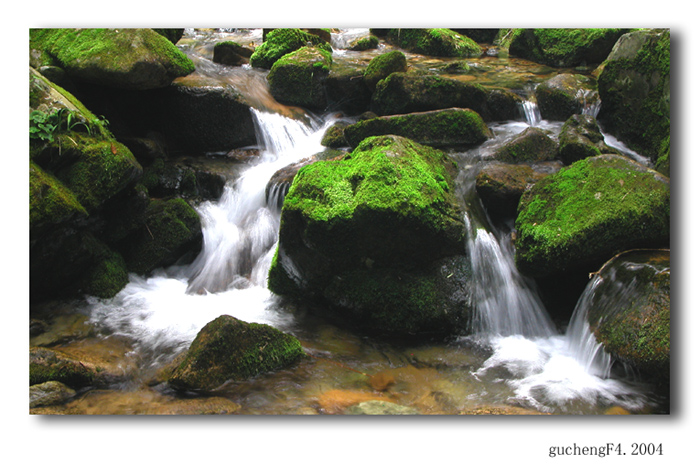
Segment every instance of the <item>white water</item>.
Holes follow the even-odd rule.
[[[152,364],[162,363],[187,347],[204,325],[222,314],[227,314],[248,322],[259,322],[282,328],[292,321],[287,317],[269,308],[276,298],[266,288],[267,274],[276,245],[280,214],[277,208],[266,206],[265,188],[269,179],[278,169],[321,151],[320,139],[331,120],[324,124],[293,120],[277,114],[253,110],[258,130],[261,157],[234,182],[227,185],[220,201],[203,203],[198,209],[202,222],[203,246],[201,253],[189,266],[164,269],[147,278],[131,275],[129,284],[111,301],[92,300],[91,321],[116,333],[134,338],[143,356],[153,355]]]

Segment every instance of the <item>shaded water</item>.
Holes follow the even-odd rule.
[[[178,395],[154,380],[157,371],[185,350],[206,323],[225,313],[245,321],[267,323],[299,338],[309,357],[291,368],[226,385],[216,395],[239,405],[238,414],[297,414],[340,413],[347,405],[370,399],[381,399],[411,407],[421,414],[454,414],[487,407],[523,408],[531,413],[600,414],[615,405],[634,412],[653,412],[655,405],[640,385],[610,377],[611,369],[585,324],[574,321],[565,335],[557,332],[538,296],[534,284],[516,272],[509,230],[493,226],[484,212],[464,217],[470,237],[464,248],[472,259],[479,313],[471,328],[475,335],[449,340],[414,344],[387,342],[351,332],[307,313],[305,308],[290,305],[266,290],[267,272],[276,246],[280,212],[276,204],[269,205],[264,191],[269,178],[279,169],[322,150],[321,136],[339,115],[311,115],[270,102],[262,71],[243,68],[232,70],[213,64],[206,55],[213,41],[245,35],[243,40],[260,40],[256,31],[210,32],[203,39],[192,32],[184,41],[191,53],[198,53],[198,72],[238,88],[253,101],[261,156],[227,185],[221,199],[197,206],[203,225],[204,242],[201,254],[189,265],[160,270],[149,278],[132,275],[128,286],[114,298],[106,301],[89,298],[81,308],[101,340],[123,336],[130,350],[123,356],[138,359],[133,363],[122,363],[133,380],[70,402],[62,412],[83,413],[165,413]],[[478,206],[473,189],[475,173],[506,140],[533,124],[557,132],[561,124],[542,120],[533,104],[523,106],[523,120],[490,125],[495,137],[478,148],[464,153],[450,153],[460,164],[459,187],[467,202]],[[474,60],[474,80],[495,85],[514,79],[518,90],[531,89],[532,81],[547,79],[554,70],[517,60],[494,57]],[[366,52],[336,51],[334,58],[367,61],[385,49]],[[430,68],[441,62],[410,56],[410,61]],[[334,33],[335,44],[346,43],[346,37]],[[351,30],[353,36],[363,35],[363,30]],[[96,397],[103,407],[94,406]]]

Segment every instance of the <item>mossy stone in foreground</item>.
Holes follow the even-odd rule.
[[[618,155],[602,155],[581,160],[538,182],[521,196],[516,223],[516,265],[524,273],[534,277],[542,277],[570,270],[583,269],[591,272],[616,253],[635,247],[667,247],[670,237],[670,188],[668,178],[629,159]]]
[[[268,325],[243,322],[231,316],[223,315],[205,325],[200,331],[191,345],[184,359],[168,378],[169,384],[179,389],[189,390],[210,391],[222,386],[225,382],[246,380],[259,374],[287,367],[303,356],[303,351],[299,340]]]
[[[594,291],[587,319],[596,338],[613,357],[642,371],[645,379],[658,383],[667,383],[670,379],[670,339],[671,285],[670,252],[666,250],[636,250],[619,254],[598,271],[599,282]]]

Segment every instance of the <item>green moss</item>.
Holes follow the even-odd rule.
[[[470,38],[461,35],[450,29],[440,28],[431,28],[427,29],[390,29],[388,37],[400,47],[416,53],[432,56],[455,57],[477,57],[481,55],[482,51],[480,46]]]
[[[326,104],[326,93],[323,83],[329,74],[332,61],[331,53],[321,48],[315,47],[304,47],[283,56],[275,62],[267,77],[270,84],[270,91],[277,101],[288,104],[312,108],[324,108]]]
[[[394,50],[375,57],[371,60],[364,72],[363,77],[364,81],[370,89],[374,89],[379,81],[385,78],[394,72],[405,72],[407,69],[407,63],[405,55],[400,51]]]
[[[250,58],[250,65],[256,67],[270,69],[276,61],[285,55],[306,46],[310,43],[314,46],[327,52],[332,53],[332,47],[318,36],[293,28],[283,28],[281,29],[276,29],[267,34],[265,41],[257,48]]]
[[[185,358],[174,371],[169,380],[170,384],[178,388],[194,390],[212,390],[231,380],[238,381],[247,379],[262,373],[286,367],[304,356],[300,342],[295,338],[268,325],[242,322],[230,316],[221,316],[206,325],[199,333],[191,345]]]
[[[29,367],[30,375],[30,385],[40,384],[49,381],[57,381],[75,388],[91,385],[95,379],[95,372],[87,367],[82,363],[59,352],[50,349],[40,348],[32,348],[30,351],[30,363]]]
[[[498,160],[509,163],[520,163],[536,161],[542,161],[554,159],[557,153],[557,144],[546,132],[540,129],[529,127],[524,131],[497,151],[493,156]]]
[[[128,274],[125,261],[121,255],[110,250],[97,265],[92,268],[84,280],[83,289],[85,293],[102,298],[113,298],[128,282]]]
[[[375,36],[371,35],[371,36],[361,38],[355,41],[350,45],[349,49],[355,51],[363,51],[377,48],[379,43],[379,39]]]
[[[40,167],[30,160],[30,189],[29,193],[30,203],[30,229],[48,224],[57,224],[75,216],[87,216],[87,212],[70,189],[69,189],[54,177],[40,168]]]
[[[668,184],[659,178],[657,174],[619,156],[604,155],[579,161],[540,181],[529,191],[524,194],[519,205],[516,226],[518,237],[516,243],[516,262],[522,271],[533,275],[557,272],[599,261],[625,249],[668,240],[670,224],[670,190]]]

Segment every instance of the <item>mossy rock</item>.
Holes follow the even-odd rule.
[[[198,391],[212,391],[229,381],[242,381],[263,373],[281,369],[289,366],[304,356],[299,340],[268,325],[243,322],[231,316],[223,315],[205,325],[199,332],[189,348],[183,361],[177,366],[168,379],[168,383],[176,389]]]
[[[177,77],[187,75],[194,71],[194,65],[190,59],[165,37],[151,29],[30,29],[30,58],[34,67],[48,64],[60,66],[74,79],[104,86],[140,90],[159,88],[167,86]]]
[[[507,143],[494,154],[494,159],[508,163],[521,163],[553,160],[557,155],[557,143],[542,129],[534,127],[528,127],[524,131],[517,135]]]
[[[522,115],[522,108],[523,98],[511,91],[503,89],[493,89],[488,92],[487,97],[487,112],[482,116],[490,121],[509,121],[521,119]]]
[[[515,29],[509,39],[509,52],[511,56],[523,58],[539,63],[556,67],[573,67],[600,63],[604,61],[617,41],[627,30],[621,29],[589,29],[567,29],[545,28],[543,29]]]
[[[46,382],[30,386],[29,397],[30,395],[29,407],[32,408],[47,406],[63,403],[76,395],[76,391],[58,381],[49,381]]]
[[[178,198],[167,200],[155,200],[151,201],[145,213],[145,223],[138,231],[128,236],[119,245],[130,272],[145,274],[157,268],[173,264],[180,258],[189,252],[197,252],[201,247],[202,233],[200,221],[198,214],[185,200]]]
[[[559,133],[559,141],[558,156],[564,163],[568,165],[585,158],[605,154],[616,154],[617,150],[606,145],[604,141],[604,137],[599,128],[596,120],[593,116],[587,115],[572,115],[565,123]]]
[[[347,147],[348,143],[345,138],[344,133],[345,128],[349,126],[349,123],[345,122],[338,122],[329,127],[324,134],[321,141],[321,145],[325,147],[334,148],[338,148]]]
[[[51,381],[56,381],[74,388],[79,388],[93,385],[97,376],[93,366],[88,363],[82,363],[81,361],[54,349],[34,347],[36,348],[30,348],[29,366],[30,386]]]
[[[585,272],[590,272],[616,253],[636,247],[666,247],[670,238],[670,188],[668,178],[629,159],[618,155],[602,155],[581,160],[538,182],[529,190],[524,193],[519,204],[516,222],[516,265],[522,273],[535,277],[551,276],[561,272],[581,269]]]
[[[345,139],[351,147],[355,147],[366,138],[372,136],[392,134],[408,138],[422,144],[439,147],[444,146],[474,146],[485,142],[491,135],[490,130],[478,113],[469,109],[451,108],[441,110],[421,112],[399,115],[379,117],[357,122],[345,128],[344,133]]]
[[[38,236],[48,229],[62,223],[81,218],[86,218],[88,213],[69,189],[53,176],[30,160],[30,172],[29,176],[30,184],[30,235]]]
[[[535,91],[538,107],[543,119],[559,121],[565,121],[572,115],[581,113],[587,103],[586,98],[590,99],[595,98],[595,81],[590,77],[577,74],[562,73],[538,85]]]
[[[398,50],[394,50],[374,57],[367,66],[364,72],[363,79],[368,88],[373,91],[379,81],[387,77],[394,72],[406,72],[408,68],[405,54]]]
[[[507,219],[514,219],[517,214],[517,209],[521,196],[528,187],[547,176],[554,173],[560,168],[560,164],[553,164],[536,168],[531,165],[523,164],[509,164],[497,162],[484,166],[476,176],[476,191],[489,214],[492,218]]]
[[[397,136],[380,136],[367,138],[352,152],[337,160],[321,161],[305,166],[297,172],[282,209],[279,246],[270,269],[268,285],[273,292],[295,298],[300,297],[334,306],[328,312],[368,328],[368,320],[377,321],[375,330],[398,333],[421,330],[421,316],[425,323],[424,329],[449,331],[444,310],[441,317],[426,315],[438,307],[445,308],[448,298],[434,287],[445,280],[434,273],[426,277],[425,269],[439,259],[465,254],[465,227],[452,179],[456,164],[442,152]],[[382,310],[369,302],[378,297],[382,300]],[[381,296],[381,282],[385,282],[386,294]],[[455,307],[446,313],[454,316]],[[426,301],[443,304],[430,306]],[[406,300],[416,298],[412,304]]]
[[[322,48],[312,47],[304,47],[283,56],[274,63],[267,77],[271,93],[275,99],[281,103],[315,109],[324,109],[327,105],[327,101],[324,83],[329,74],[332,61],[331,53]]]
[[[440,28],[428,28],[424,29],[390,29],[387,35],[387,39],[395,45],[411,52],[429,56],[450,57],[479,57],[482,53],[481,47],[471,39],[450,29]]]
[[[423,74],[395,72],[378,82],[371,103],[371,110],[379,115],[401,114],[451,108],[455,107],[472,109],[483,116],[488,113],[487,98],[489,93],[481,86],[460,81],[432,74]]]
[[[308,45],[309,43],[322,49],[329,53],[332,53],[332,48],[327,42],[317,35],[311,34],[295,28],[284,28],[271,31],[266,35],[265,40],[260,46],[256,48],[250,59],[250,66],[267,69],[271,69],[274,63],[280,58],[285,55]]]
[[[667,145],[666,141],[670,135],[670,88],[671,84],[670,69],[670,30],[643,30],[631,32],[621,37],[604,63],[598,79],[598,87],[602,103],[598,118],[609,133],[617,137],[632,149],[648,157],[654,162],[666,152]]]
[[[86,294],[102,298],[112,298],[125,287],[129,280],[126,264],[123,257],[118,253],[108,249],[105,249],[100,260],[88,271],[86,276],[81,281],[80,286]]]
[[[670,338],[671,284],[670,250],[633,250],[617,255],[602,267],[597,273],[599,281],[594,290],[587,318],[590,326],[597,340],[614,359],[622,362],[642,372],[644,380],[668,385],[670,378]]]
[[[348,49],[352,51],[364,51],[377,48],[379,44],[379,39],[373,35],[369,35],[371,36],[359,38],[355,40],[348,45]]]
[[[363,76],[366,68],[365,64],[346,61],[341,61],[335,60],[331,67],[330,72],[324,82],[324,86],[328,103],[328,110],[336,111],[340,111],[348,115],[358,115],[368,110],[370,106],[372,91],[363,83]]]

